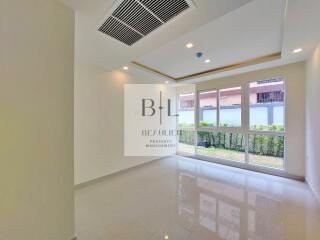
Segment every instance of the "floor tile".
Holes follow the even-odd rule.
[[[240,240],[244,239],[249,240],[315,240],[320,239],[320,208],[308,186],[304,183],[260,173],[254,173],[249,171],[177,156],[171,156],[122,173],[108,178],[101,182],[76,190],[75,194],[76,204],[76,231],[79,240],[160,240],[165,239],[180,240]]]

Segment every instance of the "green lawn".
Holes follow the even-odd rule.
[[[245,162],[245,153],[236,151],[219,148],[217,148],[211,147],[207,148],[200,146],[198,146],[198,154],[206,156],[209,156],[222,159],[226,159],[234,161],[243,162]]]
[[[178,146],[178,151],[185,153],[192,154],[194,154],[195,150],[194,145],[190,145],[182,143],[179,143]]]
[[[217,148],[211,147],[207,148],[200,146],[198,146],[198,154],[201,155],[208,156],[216,158],[225,159],[234,161],[243,162],[245,161],[245,153],[226,149],[221,148]],[[249,154],[249,161],[250,163],[269,167],[282,169],[283,167],[283,159],[281,158],[261,155]],[[179,151],[187,153],[194,153],[194,147],[195,146],[186,144],[180,143],[179,143]]]

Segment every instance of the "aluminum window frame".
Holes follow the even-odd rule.
[[[268,79],[277,78],[281,78],[284,84],[284,131],[258,130],[251,130],[250,125],[250,84],[262,80],[251,80],[244,83],[239,83],[229,84],[222,87],[218,87],[198,90],[196,90],[194,95],[195,99],[194,110],[194,127],[190,128],[182,128],[178,127],[179,130],[185,130],[194,131],[195,135],[195,153],[192,157],[194,158],[221,164],[228,165],[260,172],[281,176],[292,177],[291,175],[287,173],[287,157],[286,134],[287,118],[286,116],[287,102],[286,79],[282,76],[275,77],[271,77]],[[198,154],[198,131],[213,132],[224,132],[229,133],[231,132],[244,134],[245,140],[245,162],[239,162],[231,160],[214,158]],[[267,166],[250,163],[249,158],[249,139],[251,134],[273,136],[284,136],[284,145],[283,168],[274,168]],[[241,90],[241,127],[220,127],[220,90],[231,88],[235,88],[240,86]],[[200,126],[199,116],[200,106],[200,93],[205,92],[209,92],[211,91],[217,91],[217,107],[216,126]],[[178,155],[184,155],[180,153],[177,152]]]

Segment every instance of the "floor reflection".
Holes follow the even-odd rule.
[[[251,239],[268,240],[273,239],[284,240],[284,230],[281,207],[281,200],[268,197],[258,192],[252,191],[248,189],[248,184],[253,182],[262,192],[272,188],[273,183],[269,181],[260,179],[255,179],[251,176],[243,176],[243,181],[232,182],[231,178],[237,173],[231,172],[224,172],[224,170],[208,169],[208,166],[204,167],[191,162],[180,161],[178,169],[178,192],[177,196],[179,221],[184,226],[188,227],[190,232],[194,229],[200,228],[195,234],[202,232],[209,231],[206,235],[212,239],[223,239],[230,240]],[[230,177],[230,182],[226,183],[226,175]],[[197,235],[193,236],[189,237],[196,239]],[[217,174],[213,174],[216,170]]]
[[[253,172],[181,157],[172,156],[108,178],[102,181],[77,190],[75,194],[76,224],[76,232],[79,240],[214,240],[320,240],[320,213],[319,206],[308,187],[305,183]]]

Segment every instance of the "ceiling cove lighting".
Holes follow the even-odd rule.
[[[129,69],[126,65],[125,67],[124,65],[123,70],[128,70]]]
[[[189,44],[186,44],[187,49],[188,48],[192,48],[194,45],[191,43],[187,43]]]
[[[298,53],[302,51],[302,48],[298,48],[294,50],[293,49],[293,53]]]
[[[205,62],[206,63],[210,63],[212,61],[210,59],[206,59]]]

